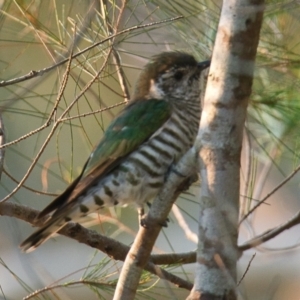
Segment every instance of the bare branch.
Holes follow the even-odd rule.
[[[262,204],[271,196],[277,191],[285,184],[291,179],[298,173],[300,169],[300,165],[288,176],[279,184],[270,192],[261,200],[251,209],[249,211],[241,220],[240,223],[241,223],[248,218],[249,215],[251,214]]]
[[[165,23],[172,22],[176,21],[183,18],[183,16],[179,16],[177,17],[171,18],[164,20],[156,22],[151,22],[151,23],[133,26],[116,33],[105,39],[85,48],[72,56],[71,59],[77,58],[78,57],[84,53],[102,44],[115,38],[116,37],[126,33],[128,33],[135,30],[142,29],[149,27],[154,27]],[[68,62],[70,58],[67,58],[49,67],[37,71],[31,70],[28,74],[12,79],[5,81],[0,81],[0,87],[1,87],[18,83],[35,77],[41,76],[46,73]]]
[[[82,89],[80,93],[69,105],[55,122],[49,134],[32,163],[16,188],[0,201],[0,203],[5,201],[15,194],[26,180],[30,174],[41,155],[46,147],[61,121],[74,105],[90,87],[96,80],[102,72],[108,61],[110,55],[112,51],[112,47],[110,47],[108,51],[107,55],[101,68],[87,85]],[[41,127],[47,127],[55,113],[59,102],[65,87],[70,69],[71,62],[73,58],[79,56],[71,53],[68,60],[64,60],[61,64],[64,62],[69,61],[68,66],[64,75],[63,82],[61,89],[53,109],[46,123]],[[156,22],[149,24],[131,27],[131,30],[139,28],[143,28],[160,24],[176,20],[183,17],[177,17],[173,18],[167,20]],[[130,30],[124,30],[112,36],[115,37],[122,33],[129,32]],[[89,47],[79,53],[86,52]],[[110,39],[105,40],[111,40],[111,36]],[[118,27],[118,23],[116,26]],[[120,21],[120,19],[117,20]]]
[[[39,159],[50,140],[59,123],[55,121],[54,127],[53,125],[52,129],[38,153],[31,164],[26,173],[21,180],[14,190],[1,200],[0,203],[1,203],[7,200],[19,190],[30,174],[38,160]],[[55,114],[56,110],[67,84],[69,72],[70,72],[70,69],[72,57],[72,52],[71,52],[68,64],[65,72],[63,78],[60,90],[58,95],[54,106],[45,124],[45,125],[50,124],[51,120]]]
[[[61,122],[65,122],[70,120],[84,117],[95,114],[110,110],[114,108],[125,104],[125,102],[123,101],[105,108],[82,114],[74,116],[62,118],[60,121]]]
[[[254,253],[251,258],[244,273],[241,278],[237,284],[237,286],[239,286],[245,277],[249,270],[252,262],[254,259],[256,255],[256,253]]]
[[[100,281],[94,280],[84,280],[83,278],[83,280],[67,282],[68,283],[58,284],[52,284],[48,286],[41,289],[37,290],[23,298],[22,300],[28,300],[38,296],[39,295],[45,293],[45,292],[60,288],[65,288],[70,286],[83,285],[89,285],[93,286],[93,285],[97,284],[97,286],[109,287],[113,288],[115,287],[115,283],[108,283]]]
[[[22,187],[34,193],[48,196],[58,196],[58,194],[45,192],[34,189],[24,184],[23,183]],[[18,184],[19,184],[19,181],[15,179],[12,175],[7,172],[5,168],[3,168],[3,173],[7,176],[14,182]]]
[[[123,92],[125,102],[128,102],[130,99],[130,95],[126,80],[126,77],[122,66],[121,59],[121,58],[118,51],[117,50],[114,45],[112,45],[113,49],[113,59],[116,66],[116,68],[119,80],[120,86]],[[113,28],[112,27],[108,21],[109,27],[113,29],[113,31],[114,34],[118,31],[119,27],[120,21],[123,15],[128,1],[127,0],[123,0],[122,6],[120,10],[116,24],[117,25]]]
[[[85,117],[106,111],[108,111],[112,109],[121,105],[123,105],[126,103],[123,101],[116,104],[100,109],[90,112],[68,117],[61,118],[61,119],[56,122],[59,122],[60,123],[79,118]],[[38,128],[37,128],[22,136],[17,139],[7,143],[0,145],[0,149],[2,149],[20,142],[37,133],[50,126],[50,124],[47,120],[44,124]]]
[[[49,142],[54,133],[59,125],[61,121],[74,105],[85,93],[91,86],[102,72],[104,69],[107,63],[112,50],[112,48],[110,48],[104,61],[102,66],[95,76],[92,79],[81,91],[77,97],[71,102],[61,115],[55,122],[52,127],[50,132],[47,137],[40,149],[38,153],[33,160],[33,161],[25,174],[16,188],[0,201],[0,203],[4,202],[10,198],[12,196],[19,190],[30,174]],[[64,89],[65,88],[61,88],[61,92],[57,98],[56,104],[57,103],[58,103]],[[55,110],[56,112],[56,106],[54,106],[54,108],[51,114],[53,117]],[[68,76],[68,69],[69,71],[68,67],[64,75]],[[63,80],[63,84],[65,82],[66,84],[66,80]],[[70,62],[71,60],[72,59],[70,55]]]
[[[88,229],[76,223],[71,222],[57,233],[78,241],[79,242],[101,251],[115,260],[124,261],[129,251],[130,247],[119,242],[111,238],[102,235],[93,230]],[[150,257],[149,261],[144,269],[161,278],[169,281],[179,287],[190,290],[193,284],[156,266],[156,261],[160,264],[176,264],[191,263],[194,258],[195,260],[195,254],[192,253],[172,254],[154,255]],[[9,202],[0,203],[0,215],[13,217],[27,222],[36,226],[41,226],[47,218],[47,216],[36,222],[36,218],[40,211],[21,205]]]
[[[242,251],[244,251],[250,249],[259,245],[273,238],[278,235],[282,232],[300,223],[300,211],[294,215],[291,219],[284,223],[257,236],[248,241],[238,247]]]

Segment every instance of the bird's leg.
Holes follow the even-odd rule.
[[[164,221],[160,223],[161,226],[167,228],[168,226],[169,218],[167,217],[168,218]]]
[[[140,207],[139,206],[137,210],[138,210],[139,223],[141,227],[147,228],[147,223],[146,225],[147,221],[146,223],[145,213],[144,206]],[[151,205],[149,202],[148,203],[147,201],[147,205],[150,209]]]
[[[145,229],[147,226],[145,218],[145,211],[143,205],[142,207],[138,207],[137,210],[138,210],[139,222],[140,226],[144,227]],[[163,227],[168,227],[169,218],[168,218],[163,222],[159,224]],[[150,210],[151,207],[151,204],[152,203],[148,202],[146,203]]]
[[[199,179],[199,174],[197,172],[193,172],[191,175],[186,178],[178,188],[178,189],[180,192],[184,192],[188,190],[192,184],[198,181]]]
[[[168,218],[163,222],[159,224],[163,227],[168,227],[169,218]],[[147,205],[149,209],[151,209],[151,205],[153,205],[149,202],[146,202]],[[145,222],[141,223],[143,222],[139,223],[141,224],[141,226],[145,227],[144,224],[145,226]]]

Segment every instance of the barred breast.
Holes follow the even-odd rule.
[[[103,179],[95,186],[88,190],[87,194],[78,199],[80,203],[69,216],[72,220],[80,218],[84,215],[108,206],[119,205],[125,206],[129,204],[134,204],[138,207],[142,207],[144,203],[150,201],[156,196],[163,185],[167,175],[172,165],[176,163],[192,146],[198,131],[200,116],[200,105],[186,103],[184,108],[182,107],[174,108],[170,118],[148,141],[143,144],[135,151],[128,156],[124,162]]]

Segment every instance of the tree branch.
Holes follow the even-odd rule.
[[[251,214],[262,204],[272,195],[277,191],[285,184],[295,176],[300,170],[300,165],[298,165],[298,166],[291,174],[284,178],[280,184],[279,184],[271,191],[261,200],[254,206],[250,209],[248,213],[240,220],[240,224],[249,217],[250,213]]]
[[[59,234],[77,241],[93,248],[97,249],[106,254],[115,260],[124,261],[129,251],[130,247],[115,240],[100,234],[93,230],[88,229],[78,224],[72,222],[58,232]],[[179,253],[155,254],[151,255],[145,269],[146,270],[155,275],[172,283],[181,288],[191,290],[192,284],[156,266],[157,265],[187,264],[196,262],[196,251],[191,251],[193,252]],[[36,226],[41,226],[47,217],[43,218],[37,224],[35,221],[36,216],[41,212],[29,207],[9,202],[0,204],[0,216],[8,216],[22,220]],[[273,238],[282,232],[300,223],[300,211],[291,218],[291,219],[275,228],[269,230],[237,247],[241,252],[257,246]]]
[[[231,300],[236,299],[236,264],[240,254],[237,247],[239,204],[240,178],[240,161],[243,131],[249,97],[251,92],[255,59],[264,9],[263,0],[256,1],[248,0],[226,0],[223,4],[209,73],[201,119],[198,140],[201,145],[200,152],[201,192],[199,222],[199,231],[195,283],[192,291],[187,299],[192,300],[200,299]]]
[[[176,21],[183,18],[183,16],[180,16],[172,18],[156,22],[151,22],[151,23],[133,26],[129,28],[120,31],[92,45],[87,47],[84,49],[73,55],[72,55],[71,59],[77,58],[78,57],[84,53],[104,43],[113,39],[118,36],[128,33],[135,30],[142,29],[149,27],[155,27],[155,26],[170,22]],[[37,77],[41,76],[50,71],[68,62],[70,58],[66,58],[55,64],[51,66],[37,71],[33,70],[29,72],[29,73],[19,77],[5,81],[4,80],[0,81],[0,87],[2,87],[14,84],[31,79]]]
[[[294,215],[291,219],[280,225],[272,229],[268,230],[261,234],[255,237],[250,240],[239,246],[240,251],[244,251],[257,246],[273,238],[281,233],[286,230],[300,223],[300,211]]]
[[[129,251],[130,247],[119,242],[111,238],[102,235],[93,230],[88,229],[76,223],[71,222],[58,232],[61,235],[68,237],[91,247],[99,250],[115,260],[124,261]],[[145,269],[146,270],[162,279],[169,281],[179,287],[190,290],[193,284],[158,267],[154,264],[178,264],[191,263],[195,258],[195,254],[191,253],[155,255],[151,256],[148,263],[146,264]],[[22,220],[36,226],[41,226],[47,218],[47,216],[35,223],[35,220],[40,211],[34,209],[29,207],[9,202],[0,203],[0,215],[12,217]]]

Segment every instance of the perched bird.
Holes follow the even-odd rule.
[[[105,207],[116,205],[125,205],[133,203],[141,210],[144,204],[154,198],[160,190],[172,165],[177,163],[180,159],[194,143],[198,130],[201,111],[200,102],[200,88],[199,79],[202,71],[210,65],[209,61],[198,63],[193,56],[180,52],[163,52],[153,58],[143,69],[138,79],[132,99],[119,116],[115,118],[105,132],[103,137],[86,162],[80,175],[68,186],[66,190],[44,209],[36,218],[41,218],[52,213],[43,226],[26,239],[20,246],[25,251],[33,250],[48,239],[70,221],[78,221],[81,217]]]

